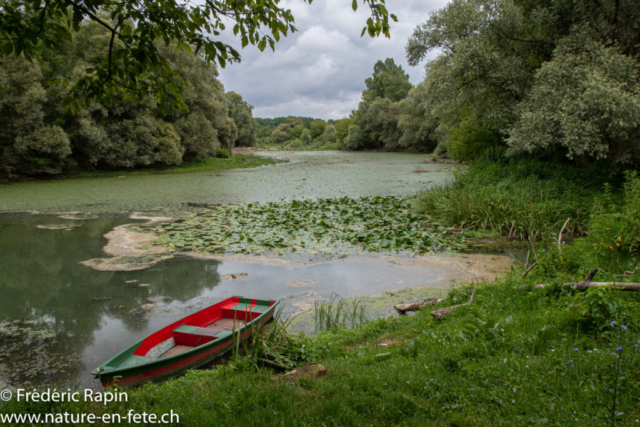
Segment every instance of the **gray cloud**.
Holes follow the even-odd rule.
[[[415,84],[424,79],[423,67],[410,67],[406,64],[404,47],[415,26],[425,21],[430,11],[441,8],[448,0],[408,0],[401,2],[387,1],[389,11],[397,15],[399,22],[392,24],[390,40],[384,37],[373,38],[359,36],[368,16],[368,7],[360,5],[357,12],[352,12],[350,0],[316,0],[310,5],[299,0],[284,0],[281,5],[292,10],[298,31],[281,40],[276,46],[275,53],[268,48],[262,53],[253,45],[241,50],[242,63],[232,64],[220,70],[220,78],[226,89],[240,93],[248,102],[255,106],[254,117],[272,117],[289,115],[319,117],[326,119],[344,117],[357,106],[362,91],[365,87],[364,80],[371,75],[376,61],[391,57],[409,73],[411,82]],[[239,40],[225,33],[224,41],[239,49]]]

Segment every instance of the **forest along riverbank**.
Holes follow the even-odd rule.
[[[446,230],[418,226],[405,198],[379,195],[414,194],[421,189],[452,180],[451,168],[423,164],[424,156],[392,153],[280,153],[289,162],[255,169],[228,171],[213,177],[201,173],[22,183],[0,187],[0,205],[4,211],[22,191],[35,196],[20,198],[21,208],[50,214],[7,213],[0,215],[0,268],[3,272],[2,292],[7,296],[0,304],[0,333],[7,343],[0,355],[0,377],[7,386],[47,384],[98,387],[88,372],[123,348],[163,326],[230,295],[243,294],[261,298],[279,298],[286,302],[285,317],[310,310],[315,301],[337,293],[345,297],[368,296],[373,315],[388,315],[392,303],[445,295],[452,280],[464,282],[492,279],[511,266],[511,258],[491,255],[450,255],[445,250],[465,244],[462,236],[448,236]],[[303,316],[295,328],[310,331],[313,325]],[[216,248],[210,252],[196,240],[215,240]],[[255,242],[240,241],[239,235],[251,233]],[[224,223],[220,223],[221,208],[230,210]],[[431,168],[429,173],[415,173],[415,168]],[[348,224],[336,223],[339,217],[351,218]],[[370,217],[373,205],[382,216]],[[84,200],[92,189],[93,204]],[[206,232],[201,236],[191,236],[197,229]],[[370,236],[387,235],[386,242]],[[330,199],[309,199],[316,194]],[[362,200],[359,196],[380,196]],[[416,250],[429,256],[415,256]],[[334,225],[344,228],[338,234]]]

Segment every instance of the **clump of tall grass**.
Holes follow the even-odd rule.
[[[290,370],[313,361],[315,353],[302,336],[291,336],[287,331],[293,318],[282,319],[283,304],[274,313],[273,321],[265,325],[252,325],[252,335],[245,341],[241,353],[239,336],[236,336],[233,357],[235,366],[239,368],[248,368],[258,369],[265,366],[279,370]]]
[[[486,230],[510,237],[527,238],[536,238],[548,233],[557,233],[568,218],[572,218],[564,232],[571,234],[581,234],[586,229],[594,202],[602,191],[602,186],[607,178],[618,184],[619,177],[598,174],[595,167],[585,169],[555,161],[547,162],[532,160],[498,160],[489,158],[477,161],[466,173],[458,173],[453,185],[426,190],[419,197],[415,207],[418,211],[445,225],[469,229]]]
[[[354,329],[367,322],[366,310],[360,298],[345,299],[333,292],[329,298],[315,302],[315,329],[316,333],[323,331],[335,331],[339,329]]]

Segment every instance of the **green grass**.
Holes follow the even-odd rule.
[[[567,233],[581,234],[586,230],[592,208],[597,199],[601,197],[605,183],[610,182],[614,188],[620,188],[621,174],[615,174],[599,165],[584,167],[574,166],[561,161],[546,161],[526,159],[515,159],[507,160],[489,153],[484,159],[480,159],[465,172],[458,173],[455,181],[452,185],[424,191],[420,196],[416,207],[418,211],[445,225],[474,230],[486,230],[505,236],[524,238],[531,237],[535,239],[545,233],[557,234],[567,219],[572,218],[566,229]]]
[[[366,323],[366,308],[359,298],[347,299],[342,298],[337,293],[332,293],[330,297],[325,299],[316,301],[314,305],[315,321],[315,332],[328,331],[334,332],[340,329],[345,328],[354,329]]]
[[[109,176],[128,176],[158,174],[174,174],[209,171],[211,172],[239,168],[247,168],[274,164],[278,161],[271,159],[257,156],[242,154],[233,154],[231,158],[217,158],[195,159],[188,161],[176,166],[154,165],[133,170],[127,169],[86,171],[88,170],[74,170],[60,177],[63,178],[87,178]]]

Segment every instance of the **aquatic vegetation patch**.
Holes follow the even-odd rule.
[[[61,356],[51,348],[56,345],[56,336],[54,325],[45,318],[29,318],[27,319],[6,319],[0,322],[0,369],[0,379],[12,386],[25,386],[34,381],[43,384],[49,383],[55,376],[67,373],[80,363],[80,356],[74,352]]]
[[[178,221],[149,224],[130,228],[136,231],[159,235],[157,240],[150,242],[151,246],[164,246],[170,251],[195,251],[218,253],[272,254],[276,256],[294,252],[311,254],[360,253],[376,252],[389,253],[423,253],[464,248],[465,244],[464,235],[452,232],[452,228],[444,227],[413,211],[411,205],[413,198],[389,197],[378,197],[310,199],[213,207],[206,211]]]

